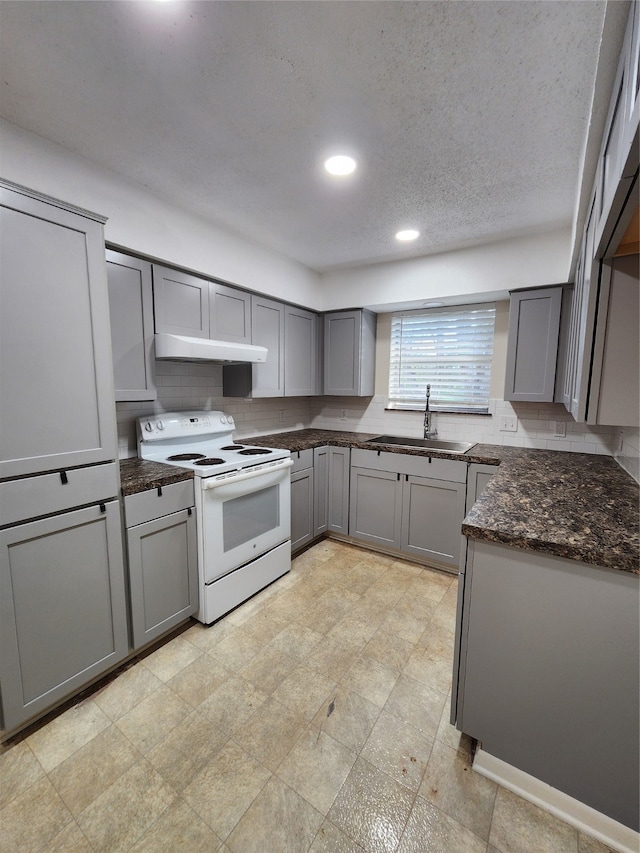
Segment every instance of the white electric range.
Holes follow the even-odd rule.
[[[138,454],[140,458],[186,468],[194,472],[196,515],[198,530],[198,561],[200,600],[197,618],[207,625],[214,621],[290,570],[290,469],[292,461],[288,450],[265,448],[233,441],[234,421],[232,416],[219,411],[189,411],[141,417],[138,422]]]

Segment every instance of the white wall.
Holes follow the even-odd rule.
[[[315,309],[321,308],[319,276],[300,264],[230,232],[225,231],[103,168],[15,125],[0,119],[0,148],[2,177],[67,202],[106,216],[105,239],[123,248],[179,266]]]
[[[494,299],[497,292],[504,297],[507,290],[565,282],[568,275],[571,246],[571,228],[532,236],[517,238],[404,261],[384,263],[328,273],[322,276],[325,309],[365,306],[380,310],[390,303],[419,302],[467,295],[475,301]]]

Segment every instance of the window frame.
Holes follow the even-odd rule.
[[[492,317],[489,321],[485,316],[483,324],[486,330],[487,323],[491,321],[490,353],[479,353],[479,368],[484,372],[483,383],[483,395],[479,403],[474,403],[472,395],[447,402],[438,403],[438,386],[442,384],[442,377],[438,375],[438,369],[442,373],[442,367],[435,370],[434,380],[430,381],[432,385],[430,407],[432,411],[441,413],[484,415],[490,415],[491,383],[494,351],[496,312],[496,305],[494,301],[403,311],[395,311],[391,315],[388,396],[386,409],[392,411],[425,411],[426,383],[432,378],[424,375],[424,392],[419,396],[403,396],[400,392],[406,384],[398,374],[402,369],[402,365],[397,363],[397,359],[401,356],[397,348],[402,346],[397,337],[403,333],[397,331],[397,324],[404,318],[428,317],[432,323],[437,315],[451,315],[455,323],[455,315],[473,314],[471,312],[491,312]],[[435,336],[436,346],[444,347],[444,340],[439,336]],[[449,397],[455,397],[455,386],[449,386]],[[428,371],[428,356],[422,359],[425,364],[424,370]],[[446,365],[447,357],[436,354],[435,358],[442,359]],[[482,340],[478,340],[478,349],[482,349]],[[472,328],[470,316],[469,324],[466,329]],[[485,333],[484,344],[488,343]]]

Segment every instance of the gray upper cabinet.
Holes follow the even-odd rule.
[[[329,395],[356,396],[372,396],[374,391],[375,349],[376,317],[370,312],[363,309],[349,311],[335,312],[324,314],[324,394]]]
[[[505,400],[516,401],[552,402],[554,398],[555,381],[562,299],[562,286],[511,292],[505,388]]]
[[[3,182],[0,186],[0,400],[0,477],[11,477],[116,459],[117,448],[109,322],[109,310],[104,253],[103,219]]]
[[[285,325],[285,306],[281,303],[267,298],[253,295],[252,300],[252,344],[266,347],[268,351],[267,359],[265,363],[253,365],[253,378],[252,397],[277,397],[284,396],[284,382],[285,378],[284,355]]]
[[[153,284],[155,319],[155,333],[166,333],[194,337],[209,338],[209,281],[197,277],[177,270],[153,264]]]
[[[102,505],[77,510],[5,529],[0,534],[0,672],[4,729],[9,731],[76,691],[123,659],[128,654],[128,643],[119,505],[115,500]]]
[[[293,306],[285,305],[285,355],[284,359],[285,373],[285,396],[311,396],[317,393],[317,359],[318,355],[317,332],[317,314]]]
[[[106,253],[115,395],[115,401],[136,401],[155,400],[157,396],[155,377],[153,303],[151,265],[146,261],[107,249]]]
[[[209,337],[214,340],[220,340],[251,345],[252,338],[251,331],[251,295],[237,288],[217,283],[211,283],[209,293],[210,316],[209,327]]]
[[[640,314],[640,285],[639,276],[640,262],[638,254],[614,257],[602,263],[602,269],[589,399],[588,422],[603,425],[640,426],[640,347],[638,318]]]

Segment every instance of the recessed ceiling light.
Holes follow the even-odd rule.
[[[329,158],[325,161],[324,166],[328,173],[335,176],[344,176],[352,174],[355,171],[357,164],[354,158],[344,155],[337,155]]]
[[[405,242],[412,241],[416,239],[420,236],[420,232],[416,230],[412,229],[405,229],[397,232],[395,236],[398,241]]]

